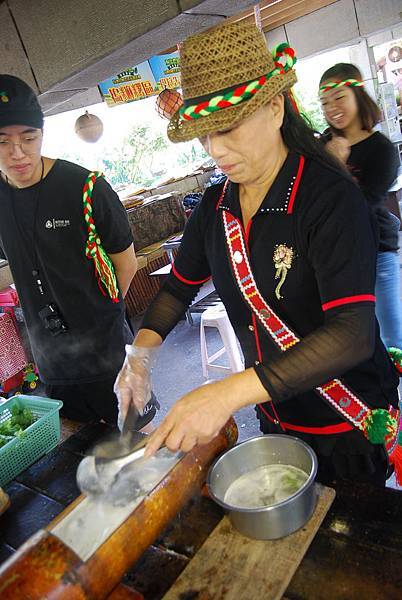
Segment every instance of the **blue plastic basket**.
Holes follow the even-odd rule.
[[[22,406],[31,410],[35,418],[35,422],[26,429],[23,436],[11,440],[0,449],[0,486],[4,486],[41,457],[56,446],[60,437],[60,422],[59,411],[63,404],[61,401],[35,396],[18,395],[11,398],[0,406],[0,424],[12,417],[11,410],[16,401]]]

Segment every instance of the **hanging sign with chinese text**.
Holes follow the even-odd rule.
[[[99,89],[104,100],[111,107],[130,102],[143,99],[153,95],[159,94],[160,91],[167,88],[174,89],[180,87],[180,77],[179,56],[178,52],[155,56],[134,67],[130,67],[113,77],[104,81],[99,84]]]
[[[174,53],[159,55],[153,57],[149,59],[149,63],[156,82],[158,87],[158,92],[159,92],[166,88],[173,89],[180,87],[180,61],[178,52],[174,52]]]
[[[103,98],[106,102],[108,106],[114,106],[142,99],[154,95],[158,93],[156,82],[148,62],[146,61],[134,67],[128,68],[115,76],[99,84],[99,88]]]

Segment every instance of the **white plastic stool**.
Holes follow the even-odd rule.
[[[236,336],[223,304],[221,303],[209,308],[202,313],[200,324],[200,341],[202,368],[204,377],[208,378],[208,371],[230,371],[234,373],[242,371],[244,367],[243,361],[238,346]],[[205,327],[217,327],[224,345],[222,348],[210,356],[208,354],[205,332]],[[217,364],[213,364],[215,360],[225,353],[226,351],[230,367]]]

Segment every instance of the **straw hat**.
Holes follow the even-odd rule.
[[[223,25],[190,37],[181,45],[180,56],[181,80],[184,104],[173,116],[168,127],[168,137],[173,142],[187,141],[195,137],[201,137],[216,131],[224,130],[243,120],[265,104],[277,94],[291,88],[297,80],[296,75],[292,67],[296,61],[294,50],[284,43],[277,46],[273,54],[268,49],[264,35],[251,23],[243,21]]]

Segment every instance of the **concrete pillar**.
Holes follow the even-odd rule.
[[[366,90],[376,102],[377,100],[378,102],[376,90],[378,84],[374,58],[372,51],[367,42],[367,38],[364,38],[356,45],[350,48],[350,62],[357,66],[362,74]]]

